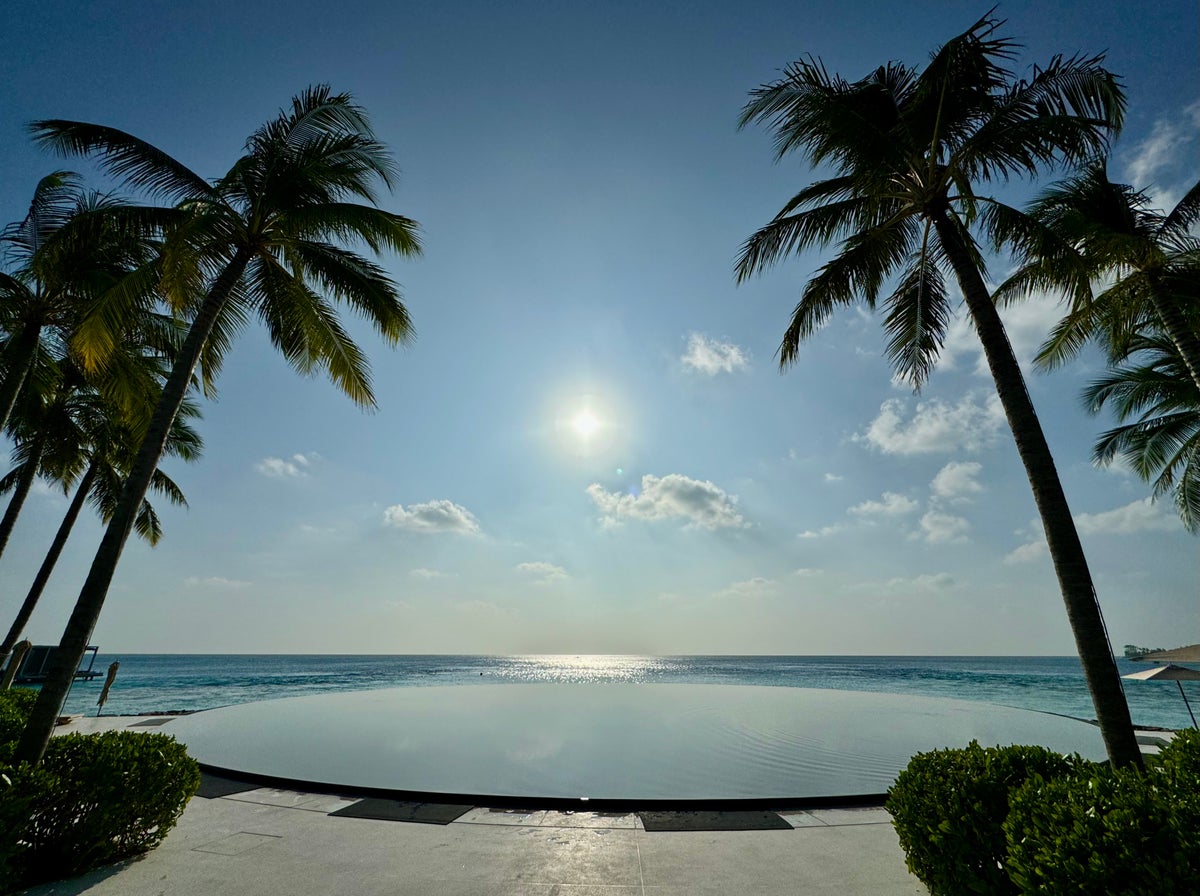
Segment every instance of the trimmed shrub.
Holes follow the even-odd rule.
[[[961,896],[965,894],[1014,894],[1019,892],[1007,876],[1008,850],[1003,825],[1009,811],[1009,793],[1033,776],[1052,779],[1072,774],[1083,762],[1078,756],[1068,757],[1034,745],[984,749],[974,740],[967,748],[938,750],[915,755],[889,790],[886,804],[906,857],[907,866],[926,886],[933,896]]]
[[[7,761],[11,755],[28,719],[38,695],[38,691],[26,688],[13,688],[8,690],[0,691],[0,762]]]
[[[19,836],[27,824],[31,815],[33,803],[39,793],[49,790],[53,781],[51,776],[43,770],[22,763],[18,766],[0,764],[0,894],[16,889],[21,880],[18,871],[21,855],[26,847]]]
[[[17,825],[6,825],[0,837],[0,856],[9,855],[10,871],[21,886],[70,876],[154,848],[173,827],[199,784],[198,765],[170,735],[116,731],[93,735],[73,734],[52,738],[40,767],[32,770],[25,766],[10,770],[12,803],[16,806]]]
[[[1120,896],[1152,892],[1157,896],[1194,896],[1200,884],[1200,804],[1195,795],[1196,782],[1161,770],[1114,769],[1107,766],[1096,766],[1070,779],[1047,781],[1031,779],[1013,794],[1011,811],[1004,825],[1008,841],[1008,873],[1023,894],[1102,894]]]
[[[1156,767],[1169,776],[1178,779],[1182,784],[1190,780],[1192,791],[1200,791],[1200,730],[1192,728],[1178,731],[1166,747],[1162,748],[1157,757]]]

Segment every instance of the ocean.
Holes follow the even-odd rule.
[[[863,691],[954,698],[1093,719],[1094,713],[1078,659],[1074,657],[633,656],[277,655],[162,655],[101,653],[93,666],[103,673],[114,659],[121,664],[103,713],[130,714],[206,709],[255,701],[332,692],[436,685],[623,682],[747,685]],[[1175,682],[1123,682],[1135,725],[1186,728],[1192,723]],[[67,713],[95,715],[104,674],[95,681],[75,683],[66,705]],[[1200,690],[1195,682],[1183,683],[1194,709],[1200,710]],[[1121,675],[1142,670],[1147,665],[1119,659]]]

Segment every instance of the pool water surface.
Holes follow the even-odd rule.
[[[976,702],[885,694],[782,687],[610,683],[412,687],[299,697],[230,706],[176,719],[167,727],[201,764],[239,774],[357,789],[397,791],[426,796],[620,802],[801,801],[883,794],[914,753],[978,741],[983,745],[1036,744],[1097,760],[1105,757],[1100,731],[1091,724],[1060,716]]]

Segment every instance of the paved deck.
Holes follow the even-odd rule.
[[[925,894],[925,888],[907,870],[889,816],[880,808],[839,809],[781,812],[791,830],[724,832],[646,832],[635,814],[474,809],[446,826],[337,817],[327,814],[355,801],[349,798],[264,788],[213,799],[194,798],[165,842],[143,857],[71,880],[32,889],[30,894],[119,894],[123,896],[209,896],[213,894],[322,894],[451,896],[712,896],[730,894],[831,896]],[[128,727],[134,718],[81,719],[60,730],[91,731]]]

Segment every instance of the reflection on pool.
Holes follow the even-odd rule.
[[[978,741],[984,745],[1026,743],[1102,760],[1105,750],[1097,727],[1059,716],[973,702],[882,694],[794,688],[668,684],[553,684],[427,687],[326,694],[231,706],[180,718],[164,729],[176,735],[201,763],[234,772],[337,786],[476,796],[608,800],[793,800],[883,793],[915,752]]]

